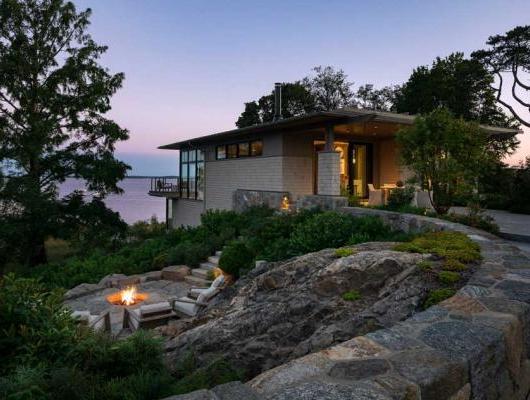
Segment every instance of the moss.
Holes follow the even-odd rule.
[[[346,301],[353,301],[351,302],[358,300],[362,298],[362,296],[358,291],[353,289],[342,294],[342,299]]]
[[[418,262],[417,266],[421,271],[428,272],[432,271],[433,267],[433,265],[431,261],[425,260],[421,260],[423,261]]]
[[[351,255],[356,254],[356,250],[349,248],[337,248],[334,253],[336,257],[346,257]]]
[[[442,301],[453,296],[455,294],[455,290],[448,288],[440,288],[442,289],[438,289],[430,291],[423,305],[424,309],[425,309]]]
[[[459,281],[461,277],[459,273],[451,271],[442,271],[438,273],[438,279],[442,284],[451,285]]]
[[[480,250],[479,246],[466,236],[465,234],[457,232],[447,232],[437,232],[427,233],[417,237],[409,242],[397,244],[393,249],[397,251],[401,251],[426,254],[425,253],[434,254],[448,259],[452,259],[464,263],[474,262],[481,259]]]
[[[456,259],[450,258],[449,258],[445,260],[443,265],[443,269],[449,271],[463,271],[467,269],[467,266],[461,262]]]

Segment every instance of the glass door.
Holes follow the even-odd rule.
[[[350,174],[349,174],[351,193],[360,198],[364,198],[368,197],[368,183],[371,183],[372,178],[371,175],[371,154],[372,148],[370,144],[366,144],[350,143],[349,150],[349,156]]]

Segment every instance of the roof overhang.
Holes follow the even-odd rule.
[[[352,123],[375,122],[381,122],[394,123],[404,125],[412,125],[415,119],[414,115],[369,110],[353,109],[341,109],[334,111],[328,111],[318,112],[247,127],[225,131],[160,146],[157,148],[175,150],[203,145],[218,142],[233,140],[240,140],[251,134],[282,132],[302,130],[311,130],[320,129],[330,125],[335,125]],[[516,129],[505,128],[481,125],[481,128],[491,135],[496,135],[504,137],[511,137],[521,132]]]

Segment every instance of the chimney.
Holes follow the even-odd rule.
[[[278,82],[276,84],[275,82],[274,99],[274,114],[273,121],[277,121],[282,119],[281,108],[281,94],[282,84]]]

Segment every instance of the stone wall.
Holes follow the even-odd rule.
[[[359,336],[330,348],[299,358],[263,373],[246,384],[256,399],[407,399],[449,399],[454,400],[481,399],[527,399],[530,388],[530,258],[518,248],[488,233],[458,224],[427,217],[361,208],[346,207],[341,211],[355,215],[378,215],[392,226],[406,231],[429,230],[453,230],[465,233],[481,247],[482,262],[466,285],[451,298],[387,329],[375,331],[363,336]]]
[[[347,200],[345,197],[337,196],[315,195],[306,195],[298,198],[296,202],[296,209],[307,209],[318,208],[322,210],[336,210],[345,207],[347,204]]]
[[[255,206],[267,206],[270,208],[278,210],[281,206],[285,195],[290,202],[290,197],[289,192],[254,190],[247,190],[237,189],[234,194],[234,198],[233,209],[238,212],[244,211],[250,207]]]
[[[338,152],[332,151],[322,151],[318,153],[318,159],[317,188],[318,194],[322,195],[339,196],[340,194],[340,156]]]

